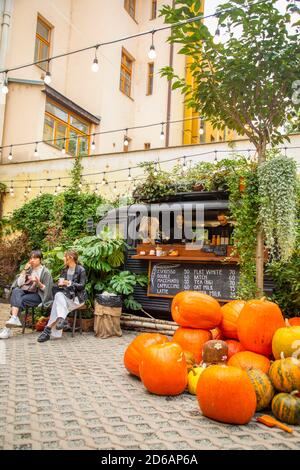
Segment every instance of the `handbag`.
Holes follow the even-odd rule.
[[[38,288],[35,283],[35,282],[30,280],[29,277],[30,276],[26,274],[25,282],[22,286],[21,288],[24,292],[31,293],[36,293],[38,292]]]

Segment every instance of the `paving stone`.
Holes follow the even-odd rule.
[[[70,334],[64,334],[63,340],[46,342],[43,346],[36,342],[37,334],[27,330],[25,335],[13,336],[7,343],[7,364],[0,369],[0,449],[47,449],[152,450],[183,450],[234,449],[291,450],[300,448],[300,427],[294,427],[294,433],[290,435],[277,429],[266,429],[254,419],[246,426],[237,426],[222,424],[206,418],[201,414],[195,397],[185,393],[176,397],[161,397],[149,394],[137,378],[132,377],[124,370],[123,361],[124,350],[137,334],[125,331],[121,338],[111,338],[108,342],[97,339],[91,334],[77,335],[72,339]],[[0,322],[8,317],[0,303]],[[23,368],[17,368],[22,362]]]

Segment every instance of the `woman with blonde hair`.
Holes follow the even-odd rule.
[[[54,287],[55,291],[54,301],[52,307],[49,321],[43,332],[38,338],[38,342],[43,342],[47,341],[51,338],[61,338],[63,329],[67,324],[66,320],[68,313],[78,308],[84,304],[87,299],[87,294],[85,290],[86,278],[86,273],[84,268],[78,261],[78,255],[76,251],[72,250],[67,250],[64,255],[64,262],[65,266],[61,273],[57,286]]]

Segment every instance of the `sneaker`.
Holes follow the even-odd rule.
[[[56,329],[58,330],[62,330],[66,327],[68,326],[68,321],[66,319],[59,317],[56,324]]]
[[[11,329],[7,328],[3,328],[0,333],[0,339],[7,339],[12,336],[12,332]]]
[[[45,328],[41,334],[38,338],[37,341],[41,343],[50,340],[51,330],[51,328],[49,327],[45,327]]]
[[[12,315],[8,321],[6,323],[6,327],[10,328],[17,327],[22,327],[22,324],[17,316]]]

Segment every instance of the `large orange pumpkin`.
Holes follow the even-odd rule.
[[[288,322],[290,326],[300,326],[300,317],[294,317],[287,319]]]
[[[238,337],[245,349],[251,351],[268,356],[270,356],[272,352],[272,338],[277,329],[285,326],[284,318],[280,309],[277,304],[263,299],[258,300],[251,300],[247,302],[241,312],[237,322],[237,329]]]
[[[229,360],[228,363],[229,366],[234,366],[245,370],[250,369],[258,369],[264,372],[264,373],[268,373],[270,366],[270,360],[266,357],[262,355],[248,351],[243,351],[233,355]]]
[[[226,423],[237,424],[245,424],[249,422],[254,414],[256,409],[256,396],[254,388],[246,372],[238,368],[225,366],[213,365],[204,370],[199,378],[196,392],[200,408],[205,416],[212,419]]]
[[[233,355],[239,353],[237,352],[245,351],[244,347],[242,345],[239,341],[235,340],[226,340],[225,342],[227,343],[228,347],[228,359],[230,359]]]
[[[124,364],[127,370],[132,374],[140,377],[139,372],[139,367],[142,353],[145,348],[151,345],[169,342],[168,338],[166,336],[156,333],[143,333],[138,336],[130,343],[125,352],[124,357]]]
[[[173,298],[171,309],[172,316],[174,321],[181,326],[186,327],[204,329],[208,330],[217,327],[220,323],[222,318],[221,307],[217,300],[210,296],[209,295],[194,291],[182,291]]]
[[[149,392],[159,395],[177,395],[183,392],[187,385],[187,367],[184,352],[179,344],[172,342],[153,345],[144,349],[140,365],[140,376],[143,383]]]
[[[206,330],[189,328],[179,327],[176,331],[173,337],[173,341],[178,343],[184,351],[189,351],[193,353],[197,363],[199,363],[202,359],[202,349],[204,344],[209,340],[211,340],[212,336],[211,332]]]
[[[221,307],[223,317],[220,326],[221,329],[225,338],[238,339],[237,328],[237,321],[242,310],[245,306],[246,302],[242,300],[236,300],[229,302]]]

